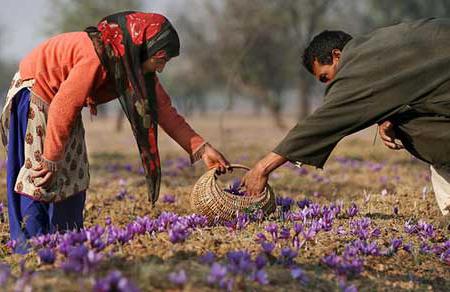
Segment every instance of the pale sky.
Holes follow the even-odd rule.
[[[0,24],[2,33],[1,46],[1,57],[18,61],[34,47],[46,38],[42,32],[45,27],[44,21],[51,10],[48,0],[1,0],[0,19]],[[186,5],[189,0],[143,0],[145,10],[162,13],[170,17],[174,12],[174,6]]]

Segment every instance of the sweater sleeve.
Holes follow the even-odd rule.
[[[89,58],[76,63],[69,73],[67,77],[61,84],[57,92],[51,102],[48,110],[48,114],[43,156],[46,161],[51,162],[57,162],[63,158],[65,147],[70,135],[74,123],[80,115],[82,108],[86,102],[86,98],[89,96],[99,74],[101,74],[101,67],[99,62],[93,62]]]
[[[187,152],[192,155],[205,143],[204,139],[192,129],[182,116],[177,111],[172,105],[170,98],[156,76],[155,87],[157,102],[158,123],[167,134],[173,139]]]

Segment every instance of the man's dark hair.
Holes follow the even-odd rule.
[[[326,30],[315,36],[308,46],[304,51],[303,58],[303,64],[309,72],[313,73],[313,62],[317,59],[319,63],[323,65],[327,65],[332,64],[332,50],[337,49],[342,50],[347,43],[352,39],[352,36],[342,31],[332,31]]]

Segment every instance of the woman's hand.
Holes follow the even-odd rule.
[[[55,172],[50,171],[47,167],[45,163],[42,163],[32,169],[36,172],[30,176],[33,180],[35,186],[38,187],[47,188],[51,185]],[[34,181],[38,178],[40,178],[39,182],[35,183]]]
[[[218,173],[222,174],[226,172],[230,165],[230,163],[226,160],[222,154],[210,145],[209,144],[205,144],[205,148],[204,152],[202,156],[202,159],[208,169],[217,168]]]
[[[395,150],[399,150],[404,148],[400,141],[396,140],[394,126],[391,121],[386,121],[379,125],[379,134],[381,139],[385,146],[391,149]]]

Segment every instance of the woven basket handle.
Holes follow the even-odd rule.
[[[229,169],[243,169],[247,171],[251,169],[250,168],[244,165],[238,164],[230,164]],[[217,175],[217,172],[216,173]]]
[[[250,168],[244,165],[240,164],[230,164],[230,168],[233,169],[243,169],[248,171],[249,169],[250,171]]]

